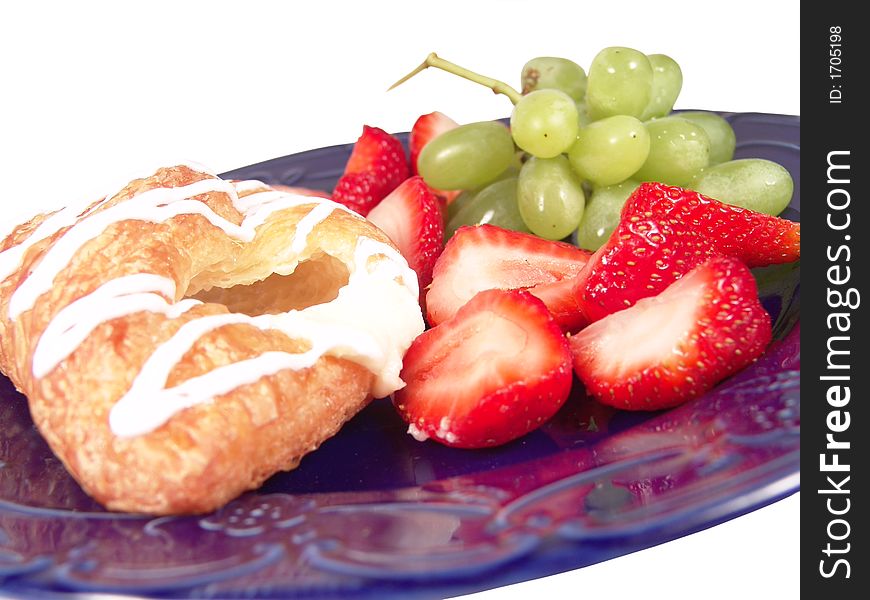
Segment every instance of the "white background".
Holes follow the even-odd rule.
[[[0,9],[0,174],[3,184],[0,235],[29,214],[85,198],[95,198],[140,166],[180,158],[197,161],[220,171],[311,148],[354,141],[365,122],[392,131],[407,131],[418,115],[438,109],[460,122],[508,116],[509,100],[433,69],[388,94],[385,89],[432,51],[472,69],[516,85],[524,61],[536,55],[566,56],[587,67],[597,50],[619,44],[673,56],[684,69],[684,89],[677,107],[800,114],[799,14],[797,3],[735,0],[726,4],[679,1],[550,1],[320,2],[237,2],[45,3],[4,3]],[[675,542],[575,572],[480,594],[483,599],[522,598],[543,593],[553,598],[589,596],[664,598],[798,597],[799,495],[770,507]]]

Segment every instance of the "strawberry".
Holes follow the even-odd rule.
[[[749,269],[736,258],[716,256],[696,267],[657,296],[642,299],[633,306],[599,320],[570,338],[575,372],[591,394],[602,403],[626,410],[655,410],[675,406],[703,394],[724,378],[743,368],[760,356],[771,339],[771,319],[759,302],[755,281]]]
[[[435,265],[432,284],[426,297],[427,317],[430,324],[435,325],[452,317],[462,305],[480,291],[488,289],[523,289],[542,299],[562,329],[566,331],[580,329],[585,323],[576,301],[573,281],[589,259],[589,253],[568,244],[543,239],[533,235],[509,230],[490,225],[460,227],[448,242]]]
[[[409,175],[406,155],[401,143],[396,137],[377,127],[364,126],[362,135],[358,139],[354,146],[345,168],[344,174],[367,172],[373,172],[385,181],[392,181],[395,187]]]
[[[333,199],[364,216],[403,181],[409,176],[409,172],[406,155],[401,143],[397,138],[378,128],[368,126],[364,126],[362,134],[355,144],[342,176],[338,181],[333,191]]]
[[[415,339],[405,356],[401,377],[408,385],[394,394],[393,402],[401,416],[409,425],[409,432],[418,439],[432,438],[445,445],[466,448],[492,447],[511,441],[531,431],[553,416],[566,400],[572,383],[570,350],[566,339],[542,302],[527,292],[519,291],[488,290],[479,293],[460,309],[453,318],[423,333]]]
[[[656,295],[691,269],[716,254],[714,247],[704,236],[665,216],[627,216],[623,211],[623,217],[606,244],[594,253],[581,273],[575,280],[576,297],[585,322],[593,322],[615,312],[631,306],[643,298]]]
[[[635,214],[650,212],[657,214],[666,214],[699,232],[712,242],[716,251],[724,255],[737,257],[750,268],[794,261],[800,258],[800,223],[794,222],[747,209],[726,204],[693,191],[657,183],[644,183],[634,192],[630,201],[632,205],[631,211]]]
[[[443,248],[444,224],[439,200],[418,175],[404,181],[369,213],[368,219],[386,233],[406,259],[409,265],[417,274],[422,299],[426,287],[430,284],[434,265]]]
[[[594,254],[576,282],[577,300],[586,319],[591,322],[632,305],[640,299],[656,295],[691,269],[714,255],[734,256],[752,267],[798,259],[800,251],[800,224],[721,203],[691,191],[658,183],[643,183],[627,200],[616,229],[607,242]]]
[[[409,135],[410,164],[413,174],[417,174],[417,159],[422,148],[432,140],[443,133],[459,126],[459,124],[444,114],[438,111],[420,116],[414,124]]]
[[[364,172],[343,175],[337,182],[332,195],[333,200],[347,207],[363,216],[367,216],[370,211],[390,192],[383,193],[384,186],[378,182],[376,176],[372,173]]]

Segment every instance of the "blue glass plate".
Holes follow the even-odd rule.
[[[24,399],[0,376],[0,588],[9,595],[62,597],[74,592],[110,592],[169,597],[334,597],[338,598],[441,597],[485,589],[581,567],[680,537],[760,507],[797,491],[799,484],[800,395],[799,264],[756,270],[764,305],[775,319],[775,341],[760,360],[696,401],[667,412],[621,413],[586,400],[579,384],[561,412],[540,430],[501,448],[468,452],[413,440],[387,400],[377,400],[293,471],[273,477],[260,489],[205,517],[153,518],[105,512],[81,491],[33,428]],[[799,220],[799,117],[758,114],[727,114],[738,135],[737,157],[766,157],[786,165],[798,184],[787,217]],[[331,190],[352,148],[348,145],[314,150],[239,169],[225,175]]]

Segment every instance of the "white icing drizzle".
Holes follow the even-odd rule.
[[[171,165],[175,167],[185,167],[194,172],[216,178],[217,174],[207,167],[201,164],[187,160],[176,160],[174,161],[140,165],[136,170],[118,178],[113,185],[107,187],[113,191],[104,197],[104,199],[110,199],[121,193],[132,181],[146,179],[154,175],[161,169],[171,168],[166,165]]]
[[[261,377],[274,374],[284,369],[299,370],[313,365],[319,356],[312,352],[295,355],[282,352],[266,352],[256,357],[223,366],[199,377],[192,378],[173,388],[161,390],[160,394],[147,405],[143,405],[142,399],[151,387],[132,390],[119,401],[110,412],[109,422],[114,435],[121,437],[130,437],[147,434],[162,425],[178,412],[232,391],[241,385],[254,382]]]
[[[63,228],[76,223],[79,213],[87,207],[75,207],[69,206],[47,217],[23,242],[0,253],[0,281],[4,280],[18,268],[26,252],[35,244],[53,235]]]
[[[58,312],[41,335],[32,359],[32,372],[35,377],[42,378],[75,351],[94,329],[103,323],[140,311],[161,313],[170,318],[175,318],[201,302],[193,299],[184,299],[177,303],[170,302],[175,296],[175,282],[168,278],[146,273],[141,273],[118,278],[107,282],[90,294],[71,303]]]
[[[266,206],[273,202],[286,201],[290,198],[294,199],[295,205],[302,204],[301,197],[290,196],[285,193],[271,190],[252,193],[244,196],[240,196],[236,206],[239,211],[245,214],[251,214],[260,207]]]
[[[315,206],[307,215],[297,222],[296,228],[290,248],[293,253],[298,254],[304,250],[307,244],[307,238],[316,226],[332,214],[334,208],[327,203],[323,203]]]
[[[94,211],[107,200],[112,198],[122,191],[132,179],[144,178],[158,171],[156,167],[150,170],[141,172],[138,177],[128,177],[123,185],[116,185],[113,192],[104,196],[99,201],[95,202],[91,199],[81,201],[57,211],[45,219],[23,242],[4,251],[0,252],[0,281],[4,280],[18,268],[27,250],[37,243],[53,235],[62,229],[75,224],[79,218],[87,216]],[[210,170],[199,164],[187,161],[175,161],[176,166],[184,166],[196,172],[215,176]],[[255,189],[266,186],[259,181]]]
[[[262,377],[274,374],[284,369],[299,370],[313,366],[319,358],[333,348],[326,346],[314,346],[306,352],[296,354],[272,350],[253,358],[224,365],[171,388],[165,387],[172,369],[204,334],[224,326],[234,324],[246,324],[263,329],[293,329],[293,324],[281,321],[292,321],[288,315],[263,315],[256,317],[231,313],[200,318],[187,323],[149,358],[128,392],[117,402],[110,412],[110,426],[116,435],[126,437],[144,434],[163,424],[179,411],[211,400],[215,397],[231,392],[239,386],[256,382]],[[377,352],[370,339],[358,339],[370,351]]]
[[[375,375],[374,396],[387,396],[404,385],[399,376],[405,350],[424,327],[419,305],[416,275],[392,246],[363,236],[357,241],[348,281],[333,301],[276,315],[221,314],[195,318],[184,324],[169,340],[159,346],[148,359],[128,391],[110,412],[110,425],[116,436],[138,436],[159,427],[180,410],[205,402],[284,369],[310,368],[324,354],[345,358],[361,364]],[[125,202],[80,220],[58,240],[10,300],[10,315],[13,319],[32,306],[81,246],[101,233],[109,224],[128,219],[159,222],[180,214],[200,214],[234,238],[249,242],[272,213],[293,206],[311,205],[310,211],[298,221],[290,247],[296,255],[304,251],[309,234],[336,209],[360,216],[330,200],[269,190],[238,197],[237,192],[264,188],[261,182],[227,182],[210,178],[178,188],[157,188],[139,194],[133,202]],[[107,321],[140,311],[158,312],[175,319],[199,302],[188,299],[173,303],[175,283],[163,277],[145,273],[117,278],[63,308],[44,331],[35,350],[32,368],[36,377],[44,376],[71,354],[96,327]],[[218,368],[166,390],[166,383],[173,368],[204,334],[215,329],[232,324],[246,324],[265,330],[280,330],[292,338],[309,340],[312,348],[302,353],[272,352]],[[229,191],[235,205],[246,217],[238,227],[215,214],[204,203],[190,198],[208,191]],[[376,255],[386,259],[371,261]]]
[[[97,237],[110,225],[125,220],[135,220],[162,222],[180,214],[199,214],[234,238],[246,241],[252,240],[256,231],[235,224],[214,213],[205,203],[192,199],[193,196],[209,192],[225,192],[236,198],[235,190],[229,183],[219,179],[204,179],[185,186],[173,188],[154,188],[137,195],[134,201],[123,202],[82,219],[72,227],[46,252],[41,261],[29,276],[13,294],[9,303],[9,318],[14,319],[33,306],[38,297],[50,289],[57,274],[65,268],[77,250],[87,242]]]
[[[246,216],[243,225],[247,228],[255,229],[265,222],[272,213],[277,211],[295,207],[316,204],[308,198],[301,196],[297,196],[275,192],[264,192],[245,197],[241,200],[246,200],[250,198],[257,198],[262,196],[258,202],[250,202],[245,208],[244,212]]]
[[[340,204],[328,199],[287,193],[270,189],[239,197],[235,207],[245,215],[243,227],[255,229],[264,222],[274,211],[306,205],[327,205],[333,210],[341,210],[360,219],[364,218],[357,213]],[[245,186],[241,186],[244,182],[234,182],[236,189],[239,193],[244,193]],[[262,186],[257,186],[253,189],[258,189]]]
[[[144,434],[160,426],[181,410],[205,402],[284,369],[303,369],[314,365],[321,356],[327,354],[358,362],[377,376],[373,391],[376,396],[386,396],[404,385],[399,377],[404,351],[423,328],[422,317],[416,299],[416,278],[407,266],[395,265],[393,260],[376,262],[373,272],[368,270],[368,261],[373,256],[394,252],[389,246],[368,238],[361,238],[358,244],[351,276],[335,300],[298,311],[253,317],[234,313],[201,317],[186,323],[151,355],[128,391],[110,411],[110,426],[116,435],[126,437]],[[297,354],[274,351],[246,360],[222,366],[171,388],[165,386],[172,369],[203,335],[218,328],[235,324],[246,324],[265,330],[280,330],[292,338],[309,340],[313,345],[308,351]],[[415,283],[400,286],[395,278],[397,272]],[[396,311],[383,311],[384,302],[391,302]]]

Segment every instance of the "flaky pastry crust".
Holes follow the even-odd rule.
[[[310,231],[300,252],[287,250],[300,220],[311,211],[311,205],[301,204],[273,212],[250,241],[237,240],[199,214],[180,214],[159,222],[131,219],[114,222],[78,248],[54,278],[50,287],[22,312],[10,318],[10,300],[50,251],[68,232],[69,226],[35,243],[29,237],[48,216],[41,215],[15,229],[0,245],[0,251],[30,243],[16,270],[0,282],[0,368],[27,397],[34,422],[51,447],[85,491],[109,509],[156,514],[202,513],[215,509],[246,490],[255,488],[276,471],[292,469],[371,400],[376,375],[357,361],[325,353],[310,368],[281,370],[178,412],[154,430],[139,435],[119,436],[110,428],[110,411],[131,386],[152,354],[186,324],[206,316],[242,312],[257,314],[281,312],[331,300],[346,282],[358,239],[363,236],[391,246],[385,235],[367,221],[342,210],[334,210]],[[141,311],[102,322],[63,360],[42,377],[34,375],[33,356],[41,336],[62,309],[113,279],[145,272],[172,280],[177,291],[169,303],[185,297],[202,300],[180,315]],[[224,366],[272,352],[299,353],[312,348],[312,340],[290,337],[284,332],[235,322],[204,333],[172,368],[166,386],[171,387]],[[185,186],[214,176],[183,165],[158,169],[153,175],[134,181],[117,194],[89,207],[85,219],[121,203],[134,202],[147,190]],[[241,225],[245,217],[230,192],[210,191],[193,196],[230,224]],[[278,265],[299,262],[298,274],[268,279]]]

